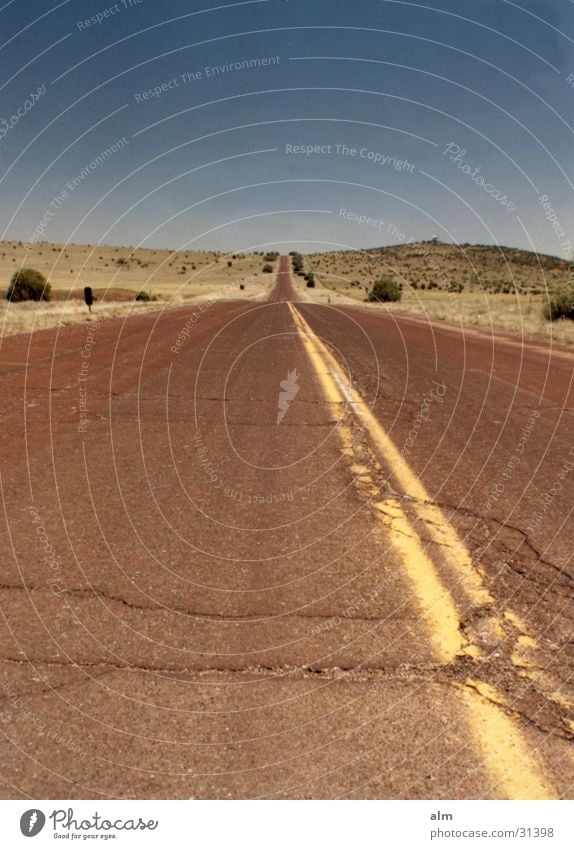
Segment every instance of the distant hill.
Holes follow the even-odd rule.
[[[437,242],[424,242],[368,249],[309,254],[309,264],[320,276],[321,284],[337,289],[356,281],[369,285],[379,276],[395,277],[406,288],[407,284],[419,290],[447,289],[471,292],[540,294],[547,288],[551,290],[568,282],[570,265],[567,261],[554,256],[540,254],[516,248],[464,244],[459,246]]]

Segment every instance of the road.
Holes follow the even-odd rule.
[[[574,774],[572,711],[572,524],[574,452],[572,445],[572,353],[493,334],[468,333],[371,308],[321,305],[295,300],[287,258],[281,257],[274,293],[267,302],[218,302],[6,338],[0,350],[3,391],[0,478],[2,499],[0,758],[3,798],[571,798]]]

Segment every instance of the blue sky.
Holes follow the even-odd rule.
[[[311,250],[373,246],[436,237],[446,241],[508,244],[564,256],[573,241],[574,5],[570,0],[430,0],[422,4],[392,0],[263,0],[237,3],[70,0],[12,0],[1,7],[0,146],[2,238],[137,245],[234,251],[266,247]]]

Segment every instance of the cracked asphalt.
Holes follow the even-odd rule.
[[[191,325],[189,307],[2,339],[0,358],[3,392],[0,467],[3,512],[0,593],[0,768],[3,798],[571,798],[574,774],[572,598],[573,354],[564,349],[495,334],[471,332],[368,308],[296,303],[286,259],[281,257],[275,290],[268,302],[231,301],[210,304]]]

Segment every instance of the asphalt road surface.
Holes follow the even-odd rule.
[[[1,345],[2,411],[0,470],[2,521],[0,737],[1,792],[5,798],[571,798],[573,782],[572,506],[574,476],[572,354],[564,350],[389,314],[382,308],[339,308],[295,300],[286,258],[281,258],[275,291],[267,302],[226,301],[9,337]]]

